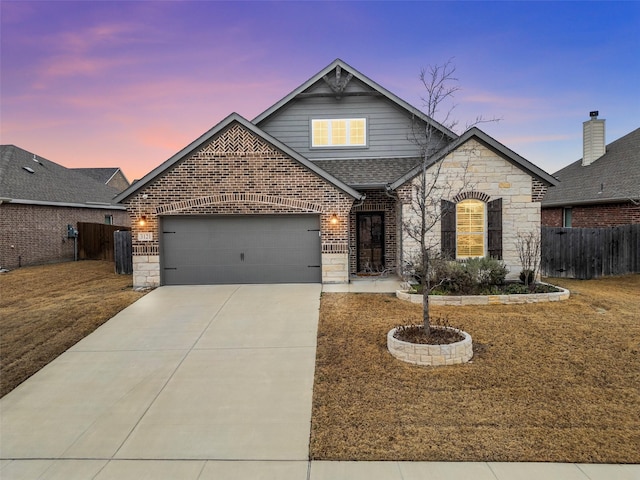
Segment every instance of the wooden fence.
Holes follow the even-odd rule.
[[[611,275],[619,275],[640,272],[640,224],[604,228],[575,228],[541,227],[541,275],[552,277],[564,277],[580,279],[588,279]]]
[[[113,233],[114,241],[115,271],[119,274],[133,274],[132,255],[132,238],[131,231],[120,230]]]
[[[78,259],[103,260],[114,261],[114,232],[118,230],[130,230],[129,227],[109,225],[96,223],[90,223],[78,222],[77,226],[78,230]]]

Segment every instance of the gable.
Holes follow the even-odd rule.
[[[238,205],[238,213],[261,213],[260,204],[269,204],[269,210],[298,211],[324,211],[323,200],[328,194],[339,195],[337,188],[326,181],[239,124],[234,122],[216,136],[198,148],[148,184],[139,192],[149,197],[166,199],[155,209],[158,214],[177,213],[215,213],[215,205],[233,203]]]
[[[261,158],[265,155],[285,156],[292,163],[318,178],[322,182],[327,183],[354,198],[360,198],[361,194],[316,166],[290,148],[264,132],[239,115],[234,113],[173,156],[115,198],[121,202],[141,191],[147,186],[156,182],[188,159],[191,163],[191,175],[198,179],[204,186],[213,183],[217,185],[223,183],[228,176],[239,174],[249,177],[250,173],[241,170],[253,168],[252,159]],[[233,169],[220,171],[207,171],[204,164],[193,163],[194,155],[202,155],[206,154],[216,158],[229,157],[237,160]],[[286,172],[278,172],[282,174],[276,181],[284,185],[288,183]],[[205,156],[205,163],[211,159]],[[255,172],[260,175],[265,172]]]
[[[441,131],[447,137],[453,139],[456,135],[356,70],[338,59],[253,120],[256,125],[311,160],[347,159],[406,158],[419,156],[419,148],[411,138],[411,130],[416,124],[421,130],[428,122]],[[330,148],[312,146],[311,133],[311,121],[315,119],[341,119],[346,118],[364,118],[367,124],[367,141],[365,146]]]
[[[450,156],[461,155],[460,159],[469,157],[469,171],[479,170],[478,163],[483,157],[492,156],[499,158],[543,185],[548,186],[557,184],[557,179],[511,150],[476,127],[472,127],[457,139],[444,147],[429,159],[430,167]],[[415,178],[421,171],[421,164],[416,167],[390,185],[390,189],[395,189]],[[473,152],[479,149],[488,153],[473,154],[470,158],[468,152]]]

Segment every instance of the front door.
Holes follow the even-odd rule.
[[[371,273],[382,272],[384,269],[384,213],[357,213],[357,269],[359,273]]]

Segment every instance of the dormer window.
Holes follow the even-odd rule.
[[[364,147],[367,145],[366,132],[366,118],[347,118],[345,119],[314,119],[311,121],[312,137],[312,147]]]

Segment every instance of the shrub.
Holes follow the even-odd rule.
[[[501,261],[491,258],[474,258],[466,261],[466,269],[470,272],[474,279],[481,288],[485,288],[496,285],[503,285],[508,271],[506,265]]]
[[[515,283],[508,284],[505,290],[505,293],[510,294],[526,294],[530,293],[529,287],[527,285]]]

